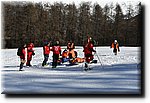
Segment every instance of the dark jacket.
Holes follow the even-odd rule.
[[[23,47],[21,47],[21,52],[22,52],[20,56],[21,59],[25,59],[26,53],[25,48]]]

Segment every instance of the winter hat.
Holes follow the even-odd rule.
[[[62,52],[67,52],[67,49],[66,49]]]
[[[45,46],[49,44],[48,43],[46,40],[44,43]]]
[[[117,40],[114,40],[115,43],[117,43]]]
[[[56,41],[56,45],[59,45],[59,41]]]

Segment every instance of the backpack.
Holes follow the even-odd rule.
[[[20,56],[24,53],[22,53],[22,48],[20,48],[22,47],[18,48],[17,55]]]

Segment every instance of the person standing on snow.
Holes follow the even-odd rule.
[[[52,68],[56,68],[58,60],[59,60],[59,56],[61,56],[61,47],[59,45],[59,41],[56,41],[56,42],[52,48],[53,54],[53,59]]]
[[[111,44],[111,48],[113,48],[113,52],[116,56],[118,51],[119,53],[120,51],[119,46],[119,42],[118,44],[117,40],[113,40],[115,41]]]
[[[96,52],[93,48],[92,38],[90,37],[89,36],[87,44],[82,48],[84,48],[83,53],[84,51],[85,61],[86,61],[85,65],[86,69],[88,66],[88,62],[89,64],[91,60],[92,61],[94,58],[92,52]]]
[[[43,66],[47,65],[48,57],[49,59],[50,49],[50,42],[46,42],[43,47],[43,50],[44,60],[42,64],[42,66]]]
[[[26,61],[25,58],[26,54],[25,47],[26,49],[26,44],[25,43],[20,47],[18,48],[17,55],[20,56],[20,64],[19,71],[22,71],[23,66]]]
[[[27,61],[26,66],[32,66],[30,62],[31,62],[32,58],[32,56],[36,55],[35,54],[33,49],[34,45],[33,43],[29,43],[29,45],[27,47]]]

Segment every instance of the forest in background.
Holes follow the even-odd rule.
[[[33,42],[35,46],[43,46],[43,41],[54,41],[59,40],[61,45],[66,45],[69,40],[73,41],[77,45],[83,45],[87,39],[90,35],[97,43],[96,45],[102,46],[106,46],[111,44],[116,38],[121,46],[141,46],[141,42],[143,35],[143,8],[140,2],[135,5],[125,5],[126,7],[125,13],[123,13],[122,6],[116,3],[115,6],[112,2],[110,5],[107,4],[102,8],[100,4],[96,3],[95,2],[92,6],[91,2],[82,2],[78,5],[75,5],[75,3],[68,4],[60,2],[56,2],[52,4],[47,2],[46,3],[40,2],[36,3],[28,2],[11,2],[2,2],[2,34],[3,48],[15,48],[19,46],[24,42]]]

